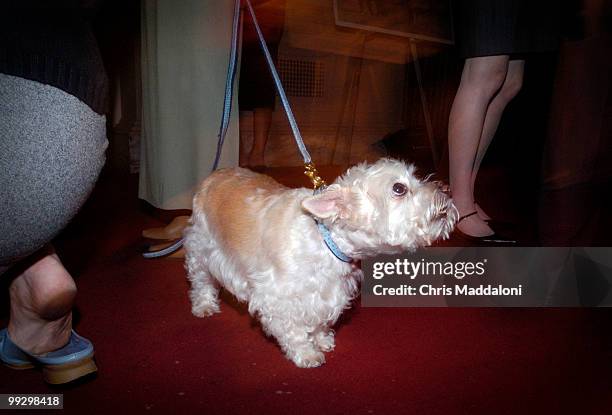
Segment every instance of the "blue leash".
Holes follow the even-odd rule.
[[[240,47],[239,42],[242,30],[242,15],[240,11],[240,0],[236,0],[235,2],[232,26],[232,34],[228,70],[226,78],[225,92],[220,130],[219,130],[217,147],[214,161],[211,169],[211,173],[217,169],[220,161],[223,145],[229,126],[233,96],[233,87],[237,70],[237,55]],[[184,236],[171,245],[160,250],[145,252],[141,255],[145,258],[150,259],[162,257],[169,255],[179,250],[184,244]]]
[[[262,33],[252,6],[250,0],[245,0],[248,9],[258,36],[259,42],[266,59],[277,90],[293,133],[295,141],[303,158],[306,169],[306,175],[311,178],[315,187],[315,194],[325,189],[325,183],[318,175],[312,163],[311,157],[305,145],[283,86],[266,43]],[[336,258],[344,262],[351,263],[352,259],[343,253],[333,240],[329,229],[321,222],[314,219],[326,245]]]
[[[293,133],[296,143],[303,158],[305,164],[311,164],[311,157],[305,145],[285,92],[283,86],[264,38],[260,28],[252,6],[250,0],[245,0],[247,7],[248,8],[256,30],[261,47],[267,61],[269,68],[278,92],[287,117]]]
[[[240,8],[240,0],[236,0],[234,10],[234,16],[233,20],[230,59],[226,81],[225,93],[221,125],[218,137],[217,149],[212,171],[216,170],[220,159],[222,149],[229,124],[231,113],[231,107],[233,95],[233,88],[237,66],[237,58],[239,47],[239,40],[241,36],[243,17]],[[251,16],[262,50],[264,54],[277,90],[286,114],[296,142],[305,164],[309,164],[312,162],[311,157],[304,143],[296,120],[281,82],[280,77],[276,69],[272,58],[262,33],[252,6],[250,0],[244,0]]]
[[[239,41],[242,31],[242,14],[240,11],[240,0],[236,0],[234,9],[234,13],[232,27],[232,35],[228,71],[226,81],[224,100],[221,124],[219,133],[216,153],[211,172],[216,170],[220,161],[221,154],[225,138],[229,125],[233,95],[233,87],[237,70],[237,61],[238,51],[240,48]]]
[[[324,180],[319,176],[305,145],[285,91],[262,33],[252,6],[250,0],[245,0],[248,9],[252,19],[262,50],[264,54],[294,136],[295,141],[304,161],[305,173],[311,180],[315,188],[315,194],[321,192],[326,186]],[[218,167],[225,138],[229,125],[234,85],[237,67],[237,55],[240,48],[239,42],[241,38],[243,19],[240,7],[241,0],[235,0],[230,57],[227,75],[221,125],[218,137],[217,149],[212,169],[214,172]],[[353,260],[343,253],[333,240],[329,229],[322,223],[314,219],[326,245],[339,260],[349,263]],[[184,237],[162,250],[143,253],[144,258],[155,258],[168,255],[180,249],[184,243]]]

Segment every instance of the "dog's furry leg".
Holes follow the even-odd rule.
[[[187,271],[187,277],[191,283],[191,287],[189,294],[192,306],[192,314],[198,317],[205,317],[220,312],[219,301],[218,296],[219,288],[218,284],[209,271],[209,259],[214,249],[213,239],[210,234],[207,222],[205,215],[193,215],[191,225],[184,231],[186,252],[185,261],[185,267]]]
[[[198,317],[205,317],[220,312],[218,293],[219,289],[217,284],[209,272],[205,263],[199,258],[195,258],[192,251],[187,250],[186,259],[186,266],[188,273],[188,278],[191,283],[191,287],[189,294],[192,306],[192,314]]]
[[[324,352],[328,352],[333,350],[335,346],[334,331],[326,326],[322,326],[315,331],[312,336],[314,343],[318,349]]]
[[[189,272],[189,278],[191,282],[191,287],[189,294],[192,306],[192,314],[198,317],[205,317],[220,312],[218,296],[218,287],[208,271],[200,270],[193,273]]]
[[[286,319],[277,317],[269,317],[261,316],[261,320],[264,330],[270,335],[275,337],[287,358],[294,362],[298,367],[307,368],[312,368],[320,366],[325,362],[325,357],[323,353],[316,348],[309,334],[303,326],[294,323]]]

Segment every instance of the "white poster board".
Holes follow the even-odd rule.
[[[450,0],[333,0],[334,14],[335,21],[338,26],[412,39],[445,44],[454,44],[454,35],[452,13]]]

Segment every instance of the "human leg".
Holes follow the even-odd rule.
[[[264,156],[266,146],[269,134],[272,116],[272,109],[260,107],[253,110],[253,130],[254,132],[252,149],[249,154],[248,165],[251,166],[261,166],[265,165]]]
[[[504,111],[509,102],[516,96],[522,87],[525,60],[510,60],[508,64],[508,70],[503,84],[489,104],[486,114],[475,160],[471,178],[471,192],[474,194],[475,183],[480,166],[488,148],[495,134]],[[475,207],[481,219],[487,220],[491,218],[480,208],[477,203]]]
[[[461,82],[451,109],[449,124],[449,156],[450,184],[454,202],[462,216],[474,211],[474,201],[472,185],[472,175],[489,105],[502,86],[507,76],[509,57],[505,55],[470,58],[466,60],[462,74]],[[460,230],[472,236],[484,236],[493,234],[493,230],[477,215],[473,215],[457,225]]]
[[[104,163],[107,143],[105,132],[105,117],[96,113],[79,99],[57,88],[16,77],[0,74],[0,161],[0,271],[11,269],[18,276],[12,281],[9,291],[11,315],[7,330],[0,330],[0,357],[3,362],[22,366],[31,361],[41,364],[46,380],[52,383],[65,383],[96,370],[91,343],[72,331],[72,307],[76,293],[75,283],[55,253],[43,247],[72,219],[89,195]]]

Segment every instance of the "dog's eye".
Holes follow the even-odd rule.
[[[408,190],[406,185],[402,183],[395,183],[393,186],[392,191],[393,189],[393,194],[397,196],[403,196],[407,193],[407,189]]]

